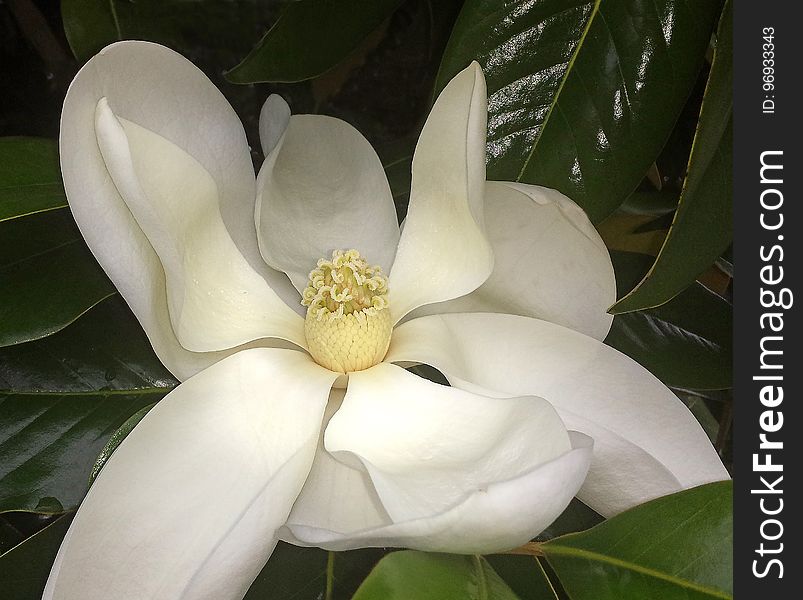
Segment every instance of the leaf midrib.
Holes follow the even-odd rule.
[[[112,390],[63,391],[55,390],[18,390],[0,389],[0,397],[37,396],[41,397],[60,396],[102,397],[115,396],[139,396],[151,394],[166,394],[175,388],[175,385],[170,387],[154,387]]]
[[[593,22],[598,12],[602,0],[594,0],[593,7],[576,47],[568,63],[567,67],[545,117],[533,142],[529,152],[515,180],[516,182],[520,182],[534,155],[543,133],[549,122],[554,110],[557,105],[565,84],[571,73],[575,62],[583,46],[588,33]]]
[[[548,559],[551,555],[563,556],[571,558],[581,558],[599,562],[625,569],[684,588],[725,600],[733,600],[733,596],[719,590],[711,588],[644,566],[621,559],[584,549],[550,544],[546,544],[542,547]]]

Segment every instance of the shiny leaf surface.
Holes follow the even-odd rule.
[[[724,389],[732,386],[732,343],[733,309],[727,302],[701,285],[696,283],[668,302],[656,308],[617,315],[605,342],[636,360],[670,387],[689,389]],[[611,252],[620,289],[626,289],[645,272],[651,261],[651,257],[633,253]]]
[[[87,249],[66,208],[10,221],[0,224],[0,346],[6,346],[43,338],[62,329],[104,299],[117,292]]]
[[[442,600],[446,599],[477,600],[519,600],[517,596],[493,569],[484,558],[477,556],[465,556],[408,551],[393,552],[381,560],[354,595],[353,600]]]
[[[541,547],[572,600],[642,600],[646,598],[659,598],[663,600],[703,600],[732,598],[732,557],[733,551],[732,482],[726,481],[702,486],[651,501],[612,518],[589,531],[565,536],[546,543]]]
[[[57,145],[54,140],[25,137],[0,137],[0,223],[32,214],[66,207],[66,200],[60,175]]]
[[[68,514],[56,521],[4,554],[0,555],[0,598],[7,600],[31,600],[41,598],[42,592],[60,544],[72,519]]]
[[[177,383],[155,357],[143,333],[121,299],[117,297],[102,304],[81,320],[57,334],[41,340],[0,349],[0,510],[34,510],[42,512],[60,512],[76,505],[86,491],[94,465],[109,439],[133,414],[161,398]]]
[[[604,521],[604,518],[578,499],[574,498],[560,516],[548,527],[543,532],[537,536],[537,540],[541,541],[545,541],[568,533],[572,533],[586,530]]]
[[[8,394],[0,392],[0,407],[3,416],[0,420],[0,512],[15,510],[26,510],[44,513],[56,513],[76,507],[88,488],[93,465],[108,439],[131,415],[164,395],[162,393],[99,395],[63,394]]]
[[[558,596],[539,559],[532,556],[520,555],[490,555],[483,557],[519,598],[523,600],[557,600]]]
[[[146,393],[152,390],[168,390],[177,385],[177,381],[158,360],[138,323],[122,299],[116,296],[104,302],[80,320],[57,334],[41,340],[0,349],[0,390],[17,393],[123,394],[131,393]]]
[[[274,11],[270,3],[261,3],[255,0],[138,0],[134,2],[123,0],[61,0],[61,13],[67,40],[77,59],[83,63],[108,44],[125,39],[139,39],[158,42],[180,51],[203,46],[207,54],[222,49],[234,58],[239,48],[247,47],[249,40],[258,40],[265,13]]]
[[[303,548],[280,542],[266,565],[249,590],[244,600],[292,600],[306,598],[326,598],[330,600],[347,600],[351,598],[360,584],[386,552],[380,549],[363,549],[343,552],[331,553],[317,548]]]
[[[733,64],[731,3],[727,2],[718,31],[716,49],[679,205],[672,226],[653,266],[645,277],[631,292],[612,307],[611,312],[623,313],[656,306],[666,302],[688,286],[728,248],[732,240],[732,167],[731,160],[733,144],[732,101],[732,76]]]
[[[399,6],[402,0],[340,0],[336,2],[320,2],[313,0],[298,0],[288,4],[276,22],[243,61],[226,74],[227,80],[236,83],[275,82],[296,82],[312,78],[325,72],[337,64],[351,52]]]
[[[524,3],[508,1],[468,0],[457,22],[442,62],[438,82],[439,88],[473,59],[482,65],[487,78],[489,99],[488,178],[535,183],[558,189],[580,204],[596,223],[614,210],[636,187],[659,154],[693,86],[719,12],[720,1],[644,0],[544,0]]]

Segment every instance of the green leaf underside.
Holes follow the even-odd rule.
[[[559,517],[537,537],[537,541],[545,541],[566,534],[586,530],[604,521],[604,518],[578,499],[574,498]]]
[[[163,397],[178,383],[156,358],[138,324],[118,296],[102,303],[85,317],[59,333],[41,340],[0,349],[0,507],[0,511],[25,510],[44,512],[60,512],[76,505],[86,492],[94,465],[110,437],[134,414]]]
[[[397,9],[402,0],[340,0],[336,2],[319,2],[312,0],[298,0],[288,4],[276,22],[243,61],[226,74],[228,80],[234,83],[278,82],[297,82],[315,77],[331,69],[358,47],[362,41]]]
[[[37,213],[66,207],[66,200],[60,174],[57,144],[54,140],[26,137],[0,137],[0,223]]]
[[[303,548],[280,542],[266,565],[249,590],[244,600],[287,600],[320,598],[330,600],[349,600],[371,570],[387,552],[380,549],[364,549],[333,553],[316,548]]]
[[[701,285],[696,283],[668,302],[657,308],[617,315],[605,342],[636,360],[670,387],[701,390],[724,389],[732,387],[732,343],[733,309],[727,302]],[[639,254],[612,251],[611,255],[616,273],[618,287],[626,289],[646,271],[651,261],[651,257]]]
[[[611,312],[622,313],[658,306],[666,302],[687,287],[728,248],[732,240],[732,112],[732,9],[729,1],[723,12],[717,35],[717,45],[697,128],[679,205],[670,230],[653,266],[645,277],[634,289],[611,308]]]
[[[0,598],[7,600],[30,600],[41,597],[48,576],[60,544],[71,522],[71,516],[65,515],[43,529],[17,546],[0,556]]]
[[[702,486],[651,501],[612,518],[589,531],[557,538],[544,544],[542,548],[572,600],[641,600],[645,598],[659,598],[669,600],[732,598],[732,482],[726,481]]]
[[[73,53],[80,62],[85,62],[107,45],[120,40],[144,40],[157,42],[186,54],[191,50],[197,58],[207,58],[212,54],[224,56],[233,64],[260,36],[267,18],[277,11],[276,3],[253,0],[123,0],[62,0],[60,7],[65,33]]]
[[[628,197],[620,207],[621,210],[629,214],[646,215],[658,217],[662,217],[672,213],[676,210],[679,198],[677,193],[673,191],[636,191]]]
[[[477,556],[465,556],[408,551],[394,552],[383,558],[361,585],[352,600],[441,600],[454,598],[464,600],[518,600],[518,597],[493,569],[484,558]]]
[[[84,244],[66,209],[60,209],[0,223],[0,346],[6,346],[43,338],[62,329],[104,299],[117,292]]]
[[[25,539],[23,535],[19,532],[13,526],[3,519],[0,519],[0,555],[19,543]]]
[[[443,59],[438,80],[439,89],[472,60],[478,60],[486,74],[489,96],[488,179],[540,184],[560,190],[584,208],[594,223],[608,215],[633,191],[660,152],[694,84],[719,11],[719,1],[646,0],[538,1],[525,4],[490,0],[469,0],[461,13]]]
[[[498,554],[483,557],[518,597],[524,600],[558,600],[558,596],[551,582],[539,560],[533,556],[519,555],[508,555]]]

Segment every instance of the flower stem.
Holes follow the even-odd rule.
[[[501,554],[525,555],[539,557],[545,556],[541,543],[537,542],[530,542],[519,547],[504,552],[498,553]]]
[[[335,553],[331,551],[328,552],[326,575],[326,587],[324,600],[333,600],[334,588],[334,571]]]

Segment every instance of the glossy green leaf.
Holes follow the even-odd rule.
[[[474,600],[518,600],[518,597],[493,569],[484,558],[477,556],[466,556],[428,553],[415,551],[401,551],[392,553],[381,560],[354,595],[353,600],[442,600],[449,599]]]
[[[673,223],[655,262],[647,275],[632,291],[613,306],[610,312],[623,313],[658,306],[668,301],[688,286],[728,248],[732,240],[732,79],[732,9],[729,1],[723,13],[717,35],[717,44],[681,197]]]
[[[267,16],[275,12],[275,4],[256,0],[138,0],[134,2],[127,0],[61,0],[61,11],[64,28],[70,46],[79,61],[84,62],[108,44],[125,39],[139,39],[157,42],[186,53],[188,49],[203,47],[205,54],[220,52],[234,60],[238,53],[246,49],[260,37],[262,25]]]
[[[366,576],[386,552],[380,549],[364,549],[334,553],[315,548],[303,548],[280,542],[268,562],[252,585],[244,600],[285,600],[323,598],[330,600],[349,600]]]
[[[0,391],[37,394],[56,393],[87,394],[111,394],[148,393],[152,390],[169,390],[177,384],[176,380],[158,360],[138,322],[120,297],[116,296],[103,302],[80,320],[59,333],[41,340],[0,349]]]
[[[716,443],[720,428],[720,424],[709,408],[706,402],[706,396],[702,395],[704,392],[675,389],[674,392],[686,405],[697,420],[710,439],[713,445]]]
[[[667,303],[656,308],[616,315],[605,342],[636,360],[670,387],[689,389],[725,389],[732,386],[732,343],[733,311],[731,306],[720,297],[699,284],[694,284]],[[651,257],[633,253],[611,252],[620,290],[632,284],[634,273],[637,281],[651,262]]]
[[[324,598],[326,592],[328,552],[317,548],[304,548],[285,543],[279,542],[269,560],[250,588],[244,600],[267,600],[296,597],[301,598]]]
[[[540,541],[545,541],[568,533],[572,533],[586,530],[604,521],[604,518],[577,498],[573,498],[569,505],[558,518],[536,538]]]
[[[553,584],[547,575],[540,561],[536,557],[524,555],[499,554],[485,556],[485,559],[518,597],[524,600],[557,600],[558,596]]]
[[[124,39],[117,10],[118,2],[111,0],[107,2],[101,2],[90,0],[61,0],[61,12],[64,29],[69,45],[75,56],[80,62],[84,62],[108,44]]]
[[[491,0],[467,0],[443,57],[438,81],[439,89],[472,60],[477,60],[485,70],[489,95],[488,179],[542,184],[560,190],[583,207],[595,223],[610,213],[634,190],[660,152],[694,84],[720,9],[720,0],[594,0],[540,0],[527,3]]]
[[[0,556],[4,553],[31,536],[40,531],[45,527],[60,518],[63,514],[44,514],[26,511],[14,511],[0,514],[0,525],[2,525],[4,532],[8,532],[10,536],[3,536],[2,541],[3,544],[16,539],[11,545],[5,546],[0,551]]]
[[[89,486],[92,468],[110,436],[134,413],[158,399],[165,391],[160,389],[158,393],[97,395],[65,394],[8,394],[0,392],[0,407],[2,414],[0,421],[0,511],[26,510],[44,513],[56,513],[73,508],[79,503]]]
[[[643,600],[649,598],[665,600],[692,600],[731,599],[733,594],[732,556],[733,552],[732,482],[726,481],[702,486],[651,501],[610,519],[587,532],[568,535],[545,543],[542,548],[572,600]]]
[[[103,303],[83,319],[62,331],[45,339],[0,349],[0,503],[0,511],[25,510],[44,512],[60,512],[76,505],[86,491],[94,465],[111,436],[134,414],[164,396],[177,382],[155,357],[143,332],[120,298],[116,297]]]
[[[2,515],[0,515],[0,555],[1,555],[26,539],[25,535]]]
[[[620,210],[629,214],[663,217],[672,213],[676,210],[679,198],[675,192],[669,191],[636,191],[625,199],[624,203],[620,206]]]
[[[243,61],[225,75],[232,83],[281,82],[297,82],[315,77],[335,66],[351,52],[399,6],[402,0],[340,0],[336,2],[322,2],[318,0],[297,0],[288,4],[276,22]]]
[[[104,299],[117,292],[86,247],[66,208],[0,223],[0,346],[8,346],[42,338],[62,329]]]
[[[71,516],[65,515],[4,554],[0,555],[0,597],[4,600],[33,600],[41,598],[42,592],[60,544],[71,522]]]
[[[57,144],[54,140],[25,137],[0,137],[0,223],[9,220],[37,213],[65,207],[66,201],[60,174]]]

